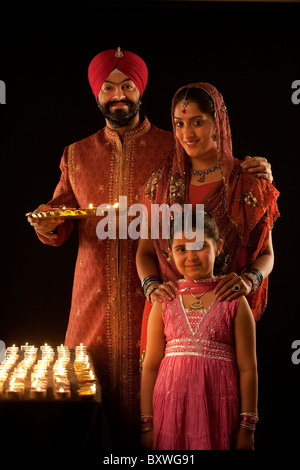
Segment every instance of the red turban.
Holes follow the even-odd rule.
[[[89,82],[96,99],[96,101],[103,83],[114,69],[117,68],[135,83],[141,95],[142,95],[147,84],[148,76],[148,71],[145,62],[137,55],[131,52],[123,50],[121,51],[119,47],[118,49],[106,50],[100,53],[93,58],[88,69],[88,76]]]

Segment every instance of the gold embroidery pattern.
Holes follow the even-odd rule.
[[[157,186],[158,182],[162,172],[162,169],[159,169],[154,172],[153,172],[151,176],[147,182],[145,186],[145,193],[146,197],[152,196],[151,197],[151,199],[154,199],[155,197]]]
[[[75,143],[73,144],[71,144],[68,149],[68,169],[69,179],[74,193],[75,191]]]
[[[243,198],[245,203],[253,207],[258,207],[257,200],[254,195],[250,192],[243,192],[242,194],[242,198]]]
[[[173,202],[177,202],[182,204],[184,202],[185,192],[185,184],[183,180],[178,173],[175,178],[173,175],[170,180],[170,197]]]
[[[132,298],[132,280],[136,274],[131,271],[131,264],[127,260],[133,258],[136,246],[136,241],[131,239],[123,240],[106,239],[105,244],[106,262],[106,293],[107,297],[106,322],[106,330],[108,357],[108,366],[113,392],[118,394],[123,416],[122,420],[125,424],[132,417],[134,412],[133,405],[134,401],[133,396],[135,385],[133,379],[135,366],[135,358],[132,354],[132,338],[134,327],[131,316],[126,312],[133,312]],[[136,139],[150,128],[150,123],[145,120],[142,126],[125,134],[122,145],[120,138],[115,131],[105,128],[105,136],[111,140],[112,146],[108,187],[107,193],[110,205],[119,202],[119,195],[127,195],[129,206],[134,202],[133,188],[134,184],[134,155],[136,147]],[[138,365],[138,353],[136,359]]]

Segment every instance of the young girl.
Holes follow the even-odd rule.
[[[166,450],[215,450],[238,449],[250,450],[254,448],[254,431],[257,420],[257,373],[254,318],[246,299],[242,296],[231,301],[218,301],[215,297],[214,290],[220,279],[213,275],[215,262],[221,252],[223,243],[219,236],[217,226],[213,217],[205,212],[204,217],[204,243],[202,249],[190,250],[185,245],[192,242],[185,237],[184,232],[172,233],[175,224],[171,225],[170,252],[179,271],[185,278],[178,281],[178,289],[174,301],[155,302],[150,313],[147,335],[147,348],[143,368],[141,390],[141,444],[146,448]],[[192,227],[196,228],[196,216],[194,212]]]

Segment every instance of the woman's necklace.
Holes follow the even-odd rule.
[[[215,171],[219,168],[219,163],[213,167],[209,168],[205,170],[192,170],[190,167],[190,174],[193,175],[200,176],[198,182],[204,182],[205,178],[206,175]]]
[[[204,306],[200,298],[206,294],[206,292],[204,292],[200,294],[191,294],[195,299],[192,303],[187,309],[190,312],[198,312],[204,309]]]

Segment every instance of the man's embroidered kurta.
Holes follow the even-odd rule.
[[[102,389],[103,401],[109,424],[113,433],[119,433],[128,440],[123,440],[124,444],[132,439],[133,426],[139,425],[139,345],[142,317],[145,300],[136,270],[135,257],[138,240],[129,239],[98,239],[96,232],[98,218],[78,220],[79,238],[79,246],[75,270],[71,309],[65,342],[71,349],[82,342],[91,352]],[[126,133],[121,140],[117,132],[111,130],[107,127],[88,137],[66,148],[61,161],[61,179],[49,204],[53,207],[64,205],[71,207],[87,207],[92,203],[94,207],[104,203],[114,204],[119,201],[119,196],[127,196],[127,206],[137,203],[136,197],[141,187],[154,170],[168,160],[173,149],[174,141],[172,133],[158,129],[145,119],[139,127]],[[58,237],[54,242],[39,235],[40,240],[47,244],[60,245],[69,237],[73,225],[69,220],[57,227]]]

